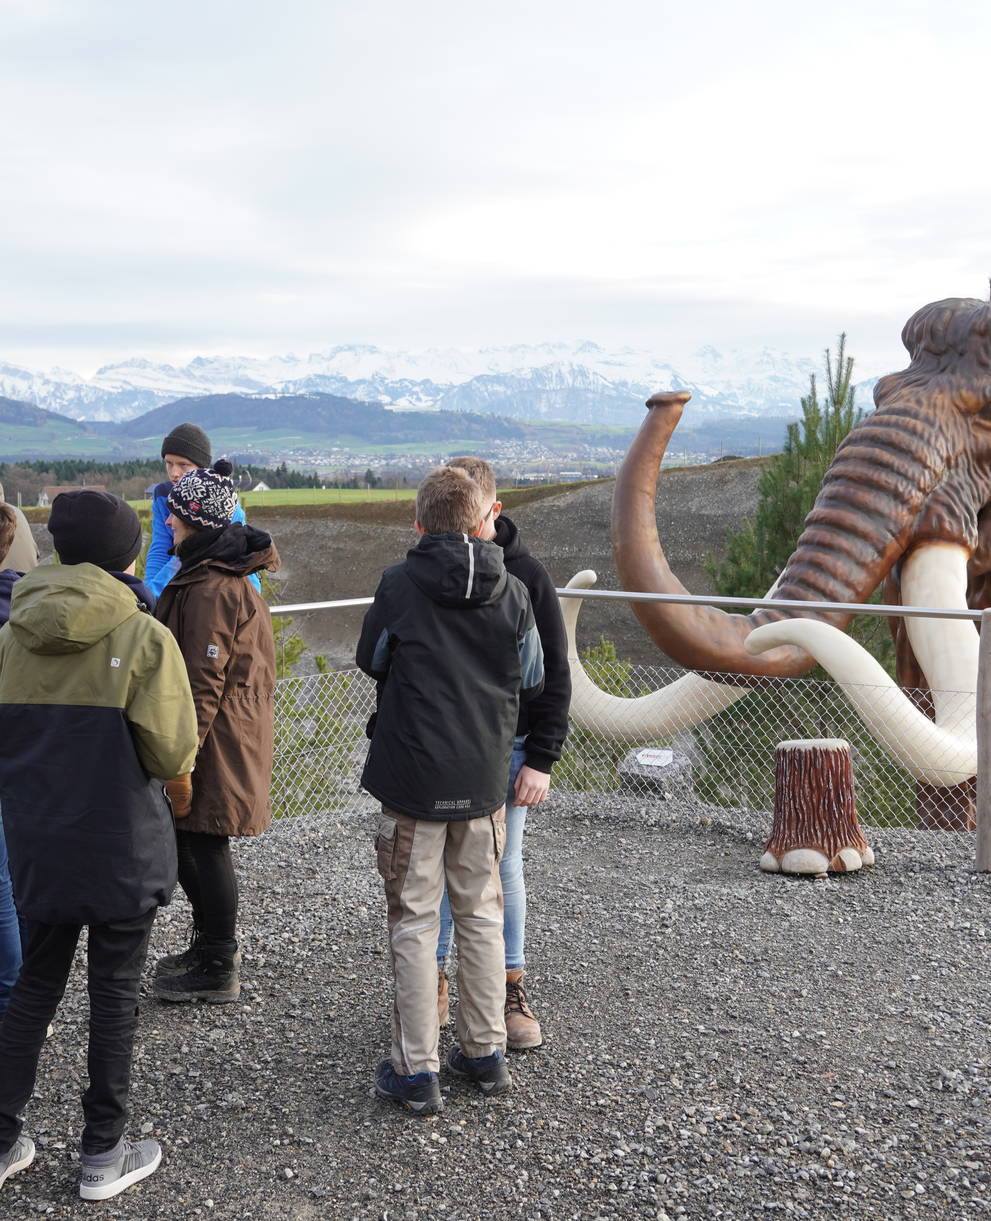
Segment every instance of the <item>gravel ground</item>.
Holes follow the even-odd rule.
[[[548,1036],[544,1049],[512,1057],[516,1089],[504,1099],[484,1100],[468,1085],[444,1079],[446,1110],[436,1119],[415,1120],[371,1096],[370,1078],[388,1043],[389,981],[383,902],[363,818],[314,820],[283,826],[237,851],[243,885],[244,1001],[231,1007],[143,1005],[132,1095],[132,1133],[153,1132],[166,1148],[160,1172],[100,1209],[107,1218],[345,1218],[709,1218],[792,1217],[968,1219],[991,1214],[988,906],[991,878],[970,872],[971,837],[953,837],[935,858],[908,833],[871,835],[880,864],[872,871],[818,883],[759,874],[760,832],[755,817],[722,812],[710,819],[638,798],[566,795],[538,811],[527,837],[532,995]],[[40,1146],[36,1164],[0,1188],[5,1218],[84,1216],[75,1178],[86,1003],[77,972],[46,1048],[26,1128]],[[153,956],[181,947],[188,912],[178,901],[155,926]]]

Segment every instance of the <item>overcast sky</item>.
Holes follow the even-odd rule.
[[[180,360],[206,353],[302,353],[353,342],[416,347],[582,339],[649,348],[665,359],[700,346],[763,345],[814,356],[844,328],[863,374],[904,365],[898,333],[913,309],[940,296],[987,296],[991,259],[991,169],[986,136],[991,7],[985,0],[862,0],[807,6],[792,1],[552,0],[472,4],[426,0],[168,0],[0,0],[0,275],[0,359],[90,373],[101,363],[133,355]]]

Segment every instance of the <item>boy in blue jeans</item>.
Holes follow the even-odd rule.
[[[488,514],[480,487],[463,471],[438,467],[418,488],[416,528],[422,537],[403,563],[386,570],[364,621],[357,651],[357,665],[378,681],[377,710],[361,784],[383,803],[376,841],[377,864],[386,889],[390,948],[395,984],[391,1057],[376,1070],[375,1092],[421,1115],[440,1111],[436,950],[445,880],[460,944],[457,1042],[448,1055],[448,1067],[491,1096],[511,1087],[504,1055],[506,1045],[502,897],[498,866],[505,837],[503,806],[519,703],[539,693],[543,678],[542,652],[525,586],[505,571],[500,548],[480,537]]]

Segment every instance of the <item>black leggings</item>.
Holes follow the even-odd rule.
[[[178,879],[193,908],[194,928],[212,942],[230,942],[234,940],[238,905],[238,890],[228,836],[186,831],[177,828]]]

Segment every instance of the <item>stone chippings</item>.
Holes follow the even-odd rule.
[[[934,855],[910,836],[869,836],[878,850],[878,869],[819,883],[758,873],[763,819],[729,810],[712,817],[619,795],[560,795],[532,817],[528,838],[533,998],[549,1039],[542,1051],[512,1057],[516,1092],[493,1102],[445,1077],[445,1114],[428,1121],[408,1119],[370,1094],[372,1068],[388,1047],[389,975],[381,894],[364,821],[327,818],[286,825],[237,849],[243,896],[244,1004],[228,1007],[143,1005],[134,1077],[132,1134],[155,1134],[166,1148],[160,1172],[102,1209],[101,1216],[136,1218],[458,1218],[814,1218],[977,1218],[991,1215],[991,987],[988,957],[990,878],[971,873],[972,837],[950,837]],[[76,1190],[80,1079],[85,1070],[83,977],[78,966],[46,1050],[26,1129],[39,1144],[38,1163],[3,1186],[0,1211],[5,1218],[82,1216]],[[178,900],[155,927],[153,955],[181,948],[188,912]]]

